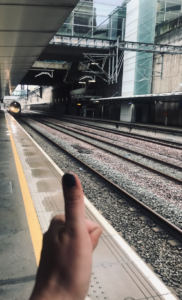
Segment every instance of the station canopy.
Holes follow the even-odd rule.
[[[129,104],[145,101],[145,103],[150,102],[157,101],[162,103],[163,102],[182,102],[182,92],[178,92],[178,91],[176,92],[168,93],[150,94],[137,95],[112,97],[104,98],[99,98],[98,97],[97,102],[111,102],[109,101],[115,102],[119,102],[119,103],[128,101]],[[91,99],[90,101],[95,101],[95,99]]]
[[[18,84],[20,83],[31,67],[41,54],[50,41],[65,21],[75,7],[78,2],[78,0],[20,0],[0,0],[0,80],[0,96],[1,98],[12,93]]]

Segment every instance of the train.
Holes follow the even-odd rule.
[[[21,106],[19,102],[15,101],[14,101],[9,105],[9,109],[8,110],[11,114],[16,115],[20,115],[21,111]]]

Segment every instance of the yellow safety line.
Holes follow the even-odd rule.
[[[17,171],[20,185],[23,199],[27,218],[28,223],[31,237],[35,255],[37,265],[39,264],[42,245],[42,234],[40,226],[35,209],[33,203],[24,172],[21,163],[16,147],[14,140],[12,135],[10,135],[10,138],[16,166]],[[9,125],[8,120],[5,113],[5,115],[8,128],[8,129],[11,133],[11,129]]]

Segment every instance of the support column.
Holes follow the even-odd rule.
[[[86,105],[83,105],[83,117],[86,117]]]
[[[104,112],[104,105],[102,103],[101,112],[101,117],[103,120]]]
[[[118,37],[117,40],[116,56],[116,69],[115,73],[116,72],[115,77],[115,81],[117,84],[118,80],[118,61],[119,47],[119,41],[120,37]]]
[[[120,121],[129,122],[133,122],[134,118],[133,103],[132,105],[127,102],[123,103],[121,105],[120,117]]]

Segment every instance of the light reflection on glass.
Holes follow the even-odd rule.
[[[182,12],[182,0],[170,0],[172,1],[164,0],[157,0],[157,24],[173,19],[177,18]]]
[[[86,36],[92,38],[115,39],[119,36],[124,37],[124,24],[126,17],[126,6],[120,7],[124,0],[85,0],[79,2],[76,7],[58,32],[57,34],[68,36],[78,36],[82,37]]]

